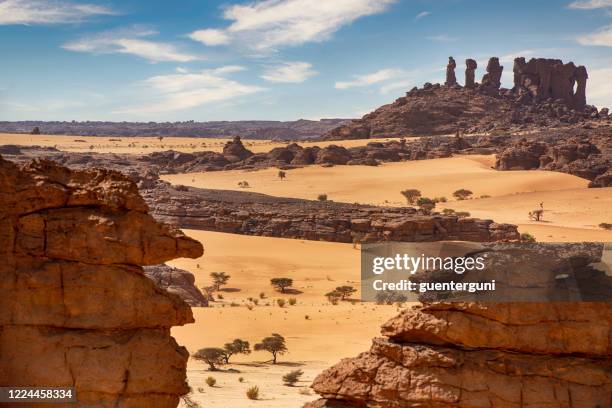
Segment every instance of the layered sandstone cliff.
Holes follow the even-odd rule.
[[[610,278],[592,268],[594,247],[562,245],[544,250],[511,248],[502,246],[490,253],[501,275],[516,288],[539,292],[545,287],[547,293],[555,295],[577,295],[569,289],[574,278],[585,278],[586,288],[578,280],[579,298],[601,301],[491,303],[487,302],[434,302],[412,307],[383,325],[381,338],[374,339],[371,349],[354,358],[346,358],[318,376],[312,386],[324,399],[307,404],[307,408],[411,408],[415,407],[442,408],[543,408],[602,408],[612,406],[612,306],[609,302],[612,289]],[[527,265],[533,273],[525,275],[514,259],[517,255],[523,259],[540,253],[548,256],[541,268],[531,262]],[[561,263],[554,260],[556,252],[574,272],[566,274],[559,270]],[[598,280],[595,285],[587,285],[593,278]]]
[[[75,387],[79,407],[175,407],[179,397],[187,392],[186,373],[187,351],[170,336],[170,327],[193,322],[190,307],[179,298],[157,287],[143,273],[141,265],[158,264],[177,257],[199,257],[203,251],[202,246],[173,228],[160,224],[152,218],[134,183],[120,173],[103,170],[73,171],[48,161],[37,161],[20,166],[0,158],[0,332],[0,386]]]

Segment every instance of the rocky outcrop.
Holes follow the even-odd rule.
[[[465,75],[465,87],[471,89],[475,88],[476,85],[475,80],[475,72],[477,68],[477,62],[473,59],[466,59],[465,62],[466,66]]]
[[[426,215],[412,208],[381,207],[274,197],[261,194],[235,191],[199,189],[191,187],[178,189],[165,183],[159,183],[156,189],[148,190],[143,193],[151,208],[152,214],[159,220],[184,228],[252,235],[338,242],[425,241],[451,240],[484,241],[518,240],[519,236],[515,225],[499,224],[489,220],[438,215]]]
[[[514,59],[514,86],[513,91],[519,94],[525,102],[525,95],[537,102],[541,102],[548,99],[562,100],[566,104],[577,109],[583,109],[586,105],[586,82],[588,75],[585,66],[576,67],[573,62],[564,64],[561,60],[555,59],[533,58],[527,63],[523,57]],[[576,84],[576,91],[573,90]]]
[[[497,155],[495,168],[499,170],[525,170],[540,169],[568,173],[592,181],[588,187],[608,187],[612,185],[608,172],[612,167],[612,158],[609,153],[604,153],[586,137],[573,137],[566,139],[558,140],[556,144],[552,144],[534,140],[523,139],[517,143],[506,148]]]
[[[454,71],[456,64],[451,58],[446,68],[446,85],[426,83],[420,88],[414,88],[390,104],[384,105],[361,118],[340,126],[326,133],[322,138],[329,140],[394,137],[452,134],[459,130],[469,133],[480,133],[494,130],[511,132],[542,129],[586,122],[608,118],[607,109],[602,116],[595,107],[586,105],[586,82],[588,75],[584,66],[577,67],[572,63],[563,64],[560,60],[532,59],[527,63],[524,58],[516,59],[514,69],[514,89],[501,88],[502,67],[497,57],[491,57],[488,62],[481,84],[477,85],[473,80],[477,64],[473,59],[466,59],[466,78],[464,87],[456,86]]]
[[[589,302],[543,302],[486,303],[482,302],[428,303],[411,307],[382,326],[382,338],[375,338],[370,350],[354,358],[344,359],[318,376],[312,386],[324,399],[305,405],[310,408],[336,407],[351,408],[390,408],[431,407],[448,408],[607,407],[612,400],[612,306],[609,301]],[[535,270],[542,272],[526,276],[517,272],[515,255],[538,254],[538,247],[519,249],[493,245],[490,255],[513,276],[514,287],[529,288],[530,283],[559,279],[559,271],[548,269],[554,262]],[[564,258],[573,265],[591,257],[591,251],[579,246],[568,251],[568,245],[560,245],[553,257]],[[610,277],[606,277],[607,299],[610,300]]]
[[[228,141],[225,145],[223,149],[223,156],[230,162],[234,162],[243,160],[253,155],[254,154],[243,146],[240,136],[235,136],[232,141]]]
[[[456,63],[453,57],[449,57],[449,61],[446,68],[446,76],[445,85],[448,86],[452,86],[457,84],[456,75],[455,76]]]
[[[195,278],[193,274],[187,271],[169,266],[164,264],[148,266],[143,267],[145,275],[155,283],[158,287],[163,289],[178,296],[188,304],[193,307],[207,307],[209,300],[195,285]]]
[[[73,171],[49,161],[34,161],[21,167],[0,158],[0,347],[0,386],[76,387],[78,407],[176,407],[180,395],[187,393],[186,373],[187,351],[170,336],[170,327],[193,322],[191,310],[180,298],[157,287],[144,274],[140,265],[153,265],[178,257],[199,257],[203,250],[201,245],[172,227],[160,224],[148,214],[148,207],[131,180],[117,172],[104,170]]]
[[[503,70],[503,66],[501,66],[499,62],[499,58],[495,57],[491,57],[488,62],[486,69],[486,73],[482,79],[481,86],[487,89],[487,91],[494,90],[499,90],[501,83],[501,78]]]

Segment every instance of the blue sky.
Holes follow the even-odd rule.
[[[489,56],[499,56],[504,66],[504,86],[511,86],[512,60],[515,56],[559,58],[587,66],[590,76],[587,95],[589,102],[601,106],[612,105],[612,0],[493,1],[489,0],[309,0],[217,1],[211,0],[149,1],[0,0],[0,120],[111,120],[115,121],[248,120],[259,119],[280,120],[357,117],[425,82],[443,82],[446,60],[451,54],[458,62],[457,77],[462,83],[465,58],[472,57],[479,62],[478,78]]]

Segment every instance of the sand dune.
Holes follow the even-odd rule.
[[[321,370],[342,358],[354,355],[369,346],[370,339],[378,334],[381,323],[397,313],[397,307],[345,302],[335,306],[328,303],[323,295],[338,286],[348,284],[359,287],[360,267],[359,251],[347,244],[247,236],[188,230],[187,234],[201,241],[205,247],[205,256],[197,260],[179,259],[169,263],[195,273],[197,286],[210,286],[209,272],[222,271],[232,275],[221,300],[217,300],[210,308],[194,308],[195,324],[173,328],[172,334],[192,353],[203,347],[221,346],[237,337],[254,343],[276,331],[286,337],[289,353],[280,357],[277,367],[266,362],[270,357],[266,352],[254,352],[250,355],[231,358],[234,363],[226,367],[240,372],[207,372],[205,364],[190,360],[188,375],[191,387],[195,390],[194,398],[206,406],[231,407],[298,407],[315,396],[299,394]],[[270,278],[279,276],[294,278],[294,294],[282,294],[273,290],[269,283]],[[282,384],[281,375],[298,368],[305,372],[299,387],[287,387]],[[246,388],[257,384],[261,389],[263,401],[249,401],[245,396]],[[281,307],[275,304],[276,299],[296,298],[297,305]],[[219,387],[209,388],[204,381],[210,374],[218,380]],[[258,305],[249,310],[246,306],[249,297],[258,298]],[[267,298],[259,300],[259,292],[265,292]],[[238,377],[244,377],[244,384],[238,381]]]
[[[37,135],[0,133],[0,145],[8,144],[50,146],[66,151],[82,152],[89,151],[103,153],[145,154],[157,151],[172,150],[185,152],[204,151],[212,151],[221,152],[225,143],[232,139],[228,138],[166,137],[161,141],[154,137],[110,137],[58,135]],[[256,153],[265,152],[277,147],[287,146],[288,142],[280,142],[268,140],[243,140],[245,147]],[[297,142],[303,146],[318,146],[322,147],[332,144],[341,145],[347,147],[361,146],[373,141],[386,141],[391,139],[363,139],[359,140],[351,140],[327,142],[311,142],[303,141]]]
[[[280,181],[277,176],[278,169],[268,169],[257,171],[235,171],[168,175],[163,178],[173,183],[209,188],[238,190],[237,181],[247,180],[251,187],[247,190],[278,196],[314,199],[320,194],[326,193],[329,199],[336,201],[398,206],[406,204],[399,191],[408,188],[417,188],[427,197],[445,197],[450,201],[438,207],[471,212],[472,216],[517,224],[521,232],[530,232],[540,241],[612,240],[612,231],[601,230],[598,225],[603,222],[612,222],[612,188],[598,189],[587,189],[588,181],[568,174],[544,171],[522,171],[502,172],[491,169],[495,156],[458,156],[451,158],[383,164],[377,167],[357,166],[337,166],[330,168],[312,166],[288,171],[286,180]],[[492,197],[460,201],[454,199],[451,194],[460,187],[473,191],[475,197],[486,196]],[[531,222],[528,217],[528,212],[538,207],[543,201],[545,209],[544,222]]]

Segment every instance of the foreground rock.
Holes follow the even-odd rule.
[[[149,278],[159,287],[178,296],[188,304],[193,307],[207,307],[209,300],[195,285],[195,278],[193,274],[187,271],[162,264],[161,265],[147,266],[144,267],[144,273]]]
[[[80,407],[175,407],[180,396],[188,392],[186,380],[187,351],[170,336],[170,327],[193,322],[190,307],[178,297],[159,288],[145,276],[140,265],[154,265],[178,257],[198,257],[203,253],[202,245],[172,228],[158,223],[148,213],[148,208],[132,181],[117,172],[102,170],[74,171],[47,161],[37,161],[20,167],[0,158],[0,255],[3,261],[0,267],[0,386],[75,387]]]
[[[558,407],[609,407],[612,395],[612,305],[608,302],[577,302],[448,303],[428,303],[410,308],[382,326],[383,338],[374,339],[371,349],[354,358],[347,358],[318,376],[311,387],[324,398],[305,406],[311,408],[333,407],[358,408],[454,407],[459,408],[489,407],[493,408]],[[591,261],[596,263],[592,249],[584,246],[559,245],[558,256],[577,268],[575,276],[592,276]],[[498,266],[508,271],[515,262],[513,258],[516,254],[529,257],[540,252],[538,247],[522,250],[505,248],[501,245],[491,244],[492,256]],[[515,280],[515,285],[529,288],[530,284],[542,285],[551,278],[559,277],[554,261],[538,269],[543,273],[531,276],[532,280]],[[610,278],[600,274],[609,301],[611,287]],[[543,251],[549,255],[552,247]]]

